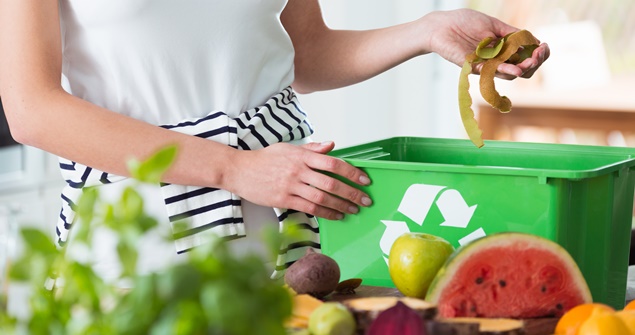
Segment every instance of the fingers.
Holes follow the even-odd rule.
[[[503,63],[498,66],[497,71],[496,77],[499,78],[507,80],[511,80],[521,76],[523,74],[523,70],[519,67],[516,65],[507,63]]]
[[[335,195],[336,191],[326,191],[317,186],[310,186],[304,183],[296,192],[295,205],[297,209],[310,214],[332,220],[342,220],[346,214],[355,214],[359,212],[359,208],[357,204]],[[363,206],[368,206],[372,204],[371,200],[364,193],[353,188],[345,192],[349,194],[347,197],[356,199]],[[344,184],[332,178],[329,178],[341,184]],[[324,188],[330,188],[328,185]]]
[[[550,54],[550,50],[547,44],[543,43],[537,48],[534,51],[531,58],[527,59],[517,66],[523,70],[521,77],[526,78],[530,78],[543,63],[548,59]]]
[[[333,142],[311,143],[303,147],[310,150],[305,152],[303,159],[309,169],[301,175],[301,182],[293,193],[308,202],[303,204],[309,208],[303,210],[315,215],[332,219],[341,219],[344,214],[354,214],[358,212],[360,206],[366,207],[372,204],[370,197],[361,190],[322,172],[327,172],[347,179],[359,185],[370,185],[370,180],[364,172],[340,159],[322,154],[331,150],[333,146]]]
[[[319,155],[321,156],[307,156],[307,164],[313,169],[321,170],[331,172],[342,176],[360,185],[367,185],[371,183],[368,177],[365,173],[340,159],[326,156]],[[334,147],[334,142],[330,141],[319,143],[314,142],[303,145],[304,148],[320,154],[325,154],[331,151]]]
[[[344,218],[344,214],[336,210],[323,206],[319,205],[304,198],[299,196],[294,196],[290,201],[290,208],[293,208],[305,213],[330,220],[341,220]]]
[[[313,142],[302,145],[303,148],[310,150],[317,153],[326,154],[332,150],[334,150],[333,149],[335,145],[333,141],[327,141],[325,142],[320,142],[322,143],[314,142]]]
[[[495,76],[498,78],[506,80],[512,80],[522,75],[522,70],[515,65],[506,63],[503,63],[498,66]],[[483,62],[473,65],[473,73],[480,75],[483,66]]]
[[[362,171],[345,162],[344,160],[337,158],[324,155],[316,155],[309,152],[304,158],[305,163],[312,169],[330,172],[343,177],[359,185],[366,185],[370,184],[370,178]]]
[[[548,45],[544,43],[537,47],[533,52],[531,57],[516,65],[507,63],[500,64],[497,70],[497,77],[502,79],[511,80],[518,77],[527,78],[531,78],[541,65],[548,59],[550,52]]]
[[[314,172],[304,176],[303,183],[313,187],[305,188],[297,194],[307,199],[340,211],[344,213],[357,213],[358,209],[357,206],[368,206],[372,204],[370,197],[360,190],[332,177],[318,172]]]

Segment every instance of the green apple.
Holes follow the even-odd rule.
[[[390,276],[397,289],[406,296],[424,299],[429,286],[439,270],[444,264],[454,250],[453,246],[447,241],[440,237],[424,233],[410,232],[402,235],[397,238],[391,248],[388,263]]]
[[[326,302],[312,312],[309,318],[309,323],[308,328],[311,335],[354,335],[356,328],[356,323],[354,318],[350,311],[343,305],[337,302]]]

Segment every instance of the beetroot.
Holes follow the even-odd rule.
[[[398,300],[395,305],[383,311],[377,316],[368,329],[366,333],[368,335],[393,335],[397,334],[404,335],[425,335],[427,334],[423,318],[415,311],[402,302]]]
[[[340,269],[337,263],[330,257],[320,253],[316,253],[313,249],[307,249],[306,254],[289,267],[286,272],[284,278],[285,283],[298,294],[309,294],[317,298],[321,298],[329,294],[334,291],[338,284],[340,279]]]

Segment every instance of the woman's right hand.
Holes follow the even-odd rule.
[[[359,206],[368,206],[372,204],[370,197],[360,190],[324,173],[329,172],[343,177],[359,185],[368,185],[371,181],[365,173],[340,159],[326,155],[335,147],[333,142],[311,143],[301,146],[284,143],[278,143],[263,149],[250,151],[235,151],[224,177],[222,187],[254,203],[265,206],[292,209],[328,219],[335,220],[342,219],[345,214],[356,214],[359,210]]]

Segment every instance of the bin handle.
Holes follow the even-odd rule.
[[[362,150],[355,151],[339,155],[340,158],[345,159],[360,159],[371,160],[381,158],[389,157],[392,155],[389,153],[384,151],[382,147],[373,147],[371,148],[366,148]]]

